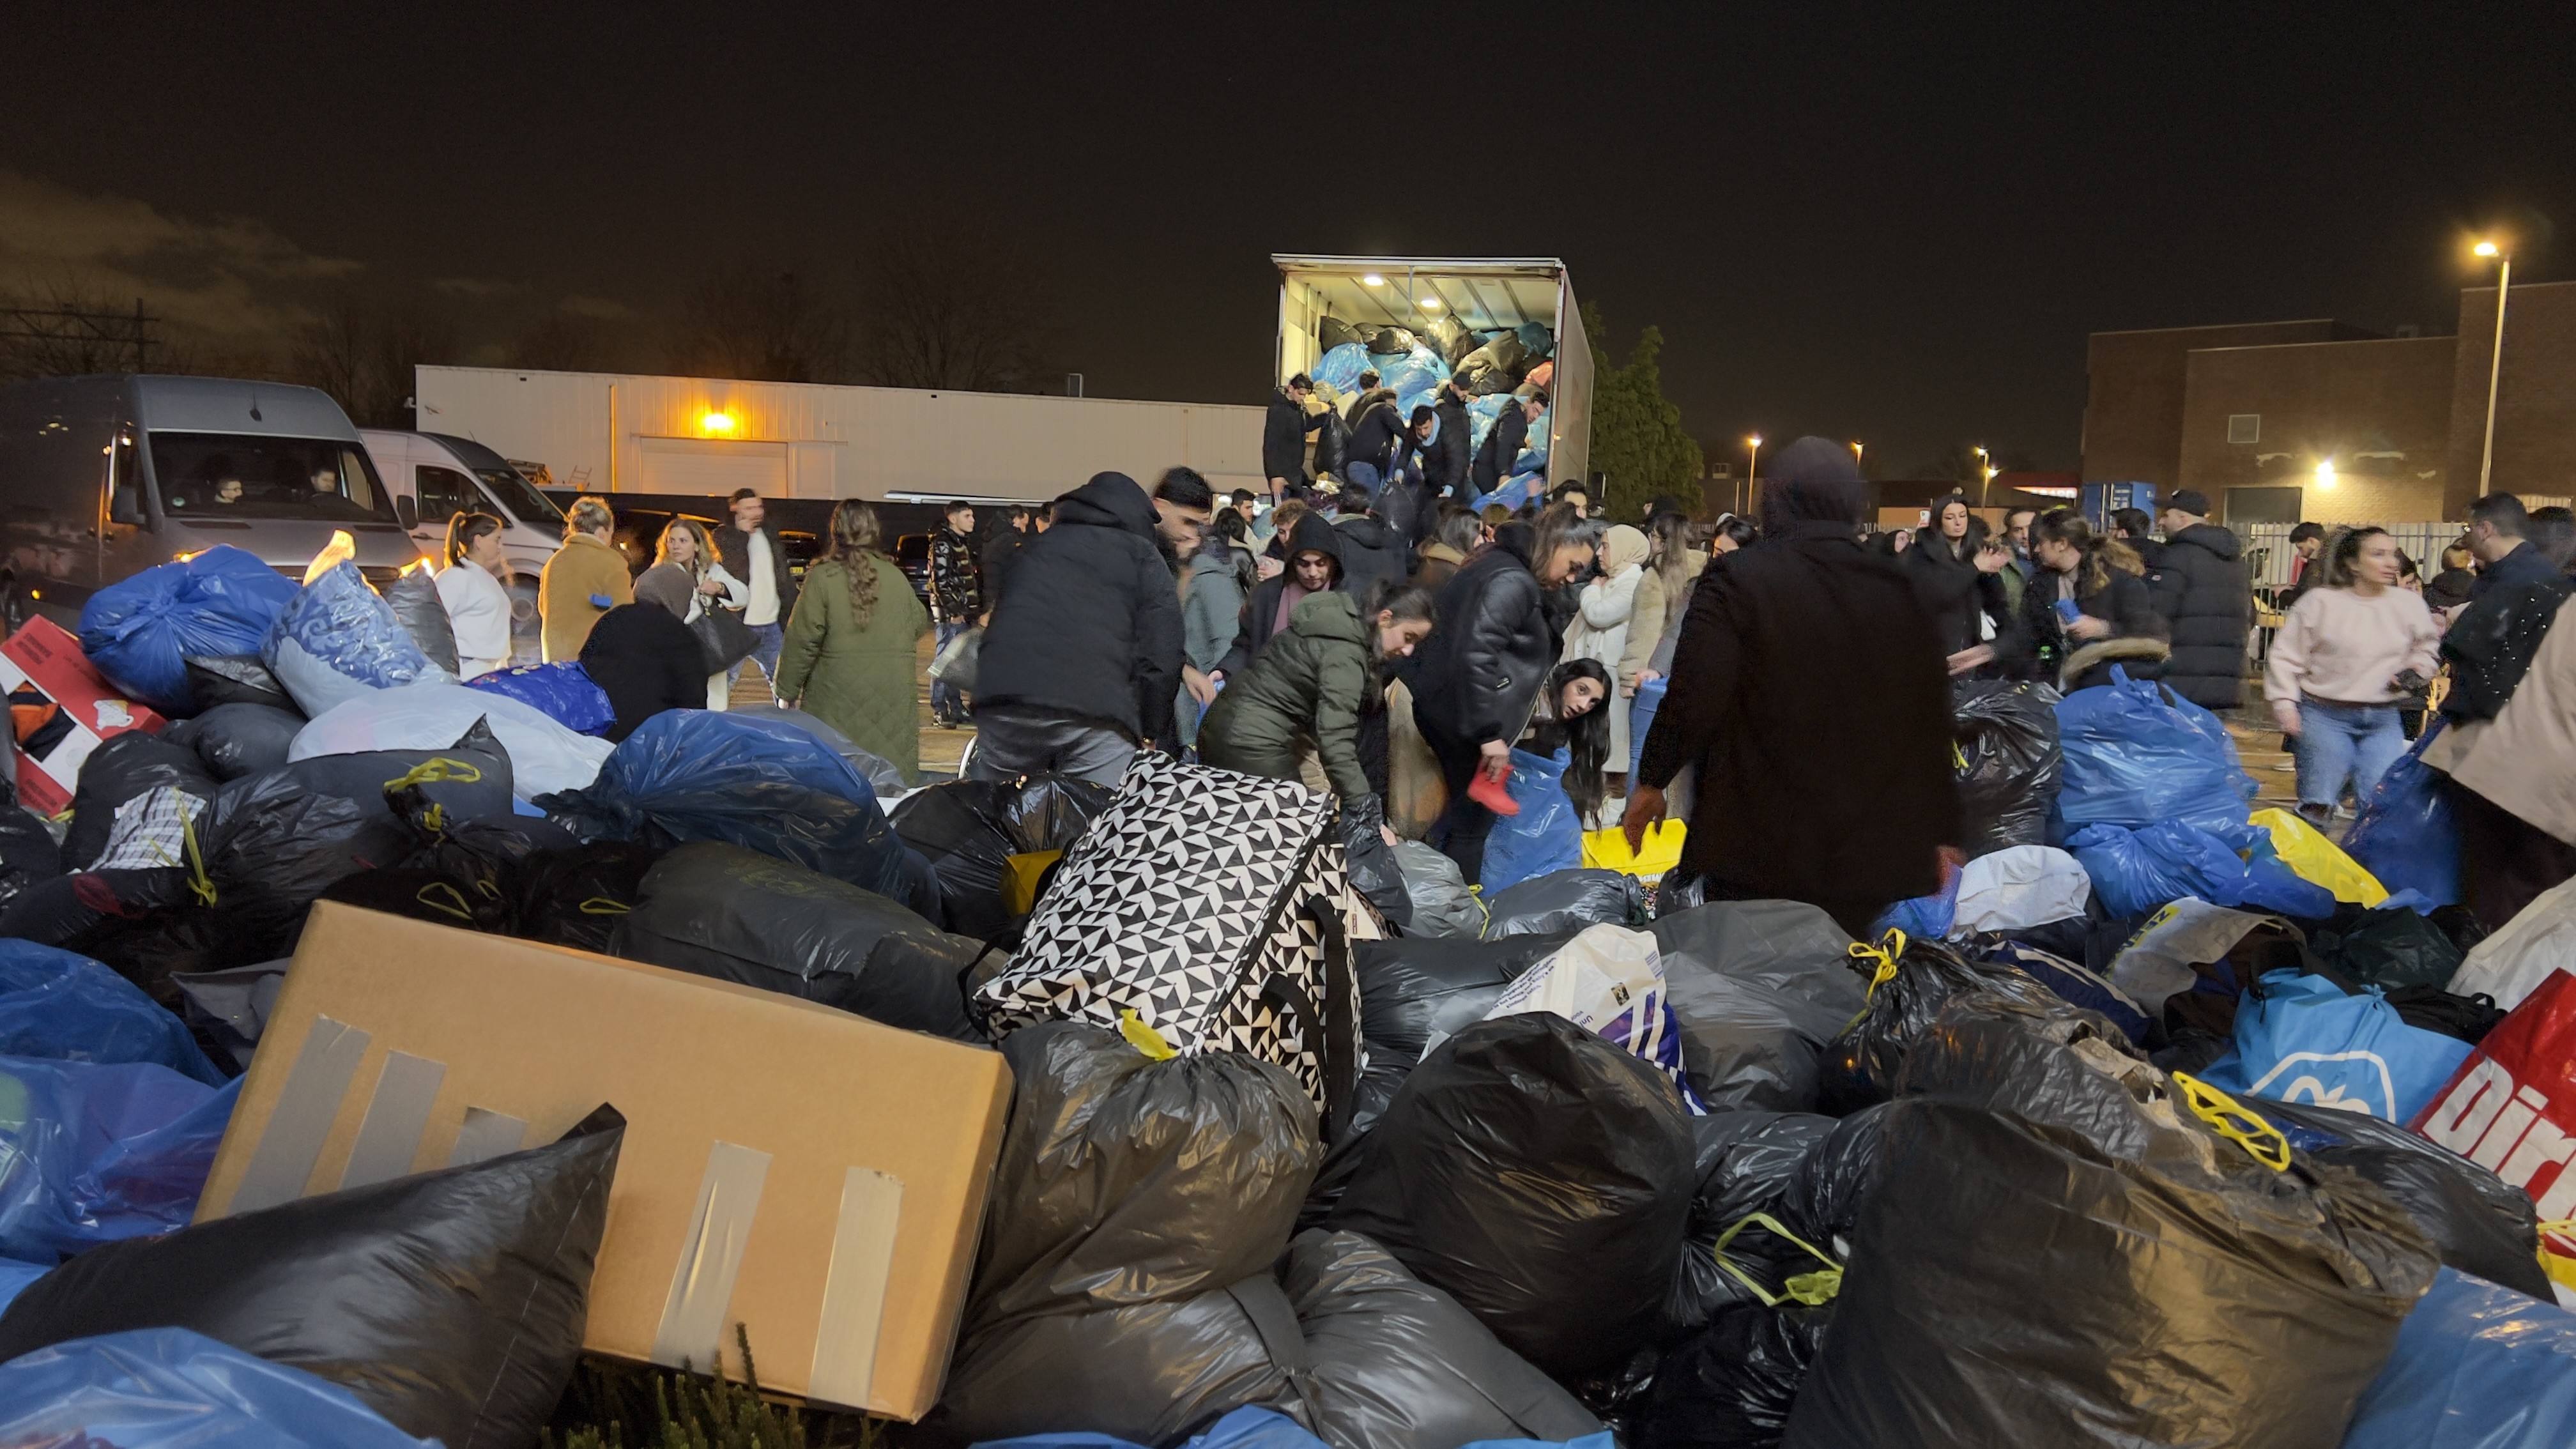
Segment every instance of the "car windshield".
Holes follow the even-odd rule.
[[[520,523],[549,531],[558,531],[564,526],[565,518],[560,508],[530,485],[527,479],[514,469],[504,468],[479,468],[475,471],[492,498]]]
[[[355,441],[154,431],[150,436],[152,463],[165,512],[175,519],[310,519],[340,522],[395,522],[393,510],[364,450]]]

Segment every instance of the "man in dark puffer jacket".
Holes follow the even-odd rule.
[[[2162,679],[2180,696],[2213,711],[2236,707],[2242,700],[2247,642],[2253,611],[2249,564],[2234,533],[2208,522],[2209,501],[2196,490],[2180,490],[2171,495],[2160,517],[2167,538],[2149,580],[2155,609],[2169,624],[2173,651]]]

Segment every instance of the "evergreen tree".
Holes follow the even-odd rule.
[[[1699,443],[1683,430],[1678,407],[1662,394],[1658,357],[1663,341],[1659,327],[1644,327],[1623,366],[1613,366],[1608,348],[1609,331],[1595,304],[1586,303],[1583,310],[1586,333],[1593,341],[1594,370],[1589,468],[1604,479],[1602,491],[1609,518],[1632,523],[1645,504],[1658,494],[1669,494],[1691,504],[1697,502],[1704,463]]]

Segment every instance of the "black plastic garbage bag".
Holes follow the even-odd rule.
[[[1494,941],[1405,939],[1353,943],[1353,967],[1360,989],[1363,1040],[1369,1045],[1372,1062],[1382,1054],[1409,1068],[1439,1039],[1458,1034],[1487,1016],[1512,981],[1551,956],[1571,937],[1563,935],[1519,935]]]
[[[1694,1182],[1690,1122],[1669,1077],[1591,1032],[1551,1013],[1528,1013],[1477,1024],[1445,1042],[1415,1069],[1371,1135],[1364,1161],[1329,1225],[1364,1234],[1385,1246],[1418,1277],[1458,1299],[1515,1351],[1559,1379],[1619,1361],[1645,1344],[1680,1258]]]
[[[215,780],[224,781],[287,765],[290,743],[307,722],[301,714],[269,705],[235,703],[220,705],[193,718],[176,722],[163,732],[163,740],[191,748]]]
[[[1392,852],[1403,876],[1410,903],[1407,937],[1475,940],[1482,936],[1486,922],[1485,911],[1476,894],[1466,885],[1456,863],[1434,848],[1421,842],[1401,841]]]
[[[1328,409],[1320,415],[1320,425],[1316,428],[1313,455],[1314,470],[1318,474],[1339,478],[1346,462],[1351,430],[1340,412]]]
[[[2246,1104],[2281,1130],[2293,1146],[2319,1162],[2347,1168],[2378,1186],[2409,1215],[2449,1266],[2546,1302],[2555,1302],[2549,1278],[2539,1265],[2537,1219],[2532,1198],[2488,1170],[2406,1128],[2362,1113],[2263,1099]]]
[[[1108,787],[1062,775],[1045,774],[1018,783],[959,781],[918,790],[899,803],[889,818],[905,844],[927,859],[936,879],[950,930],[989,941],[1007,932],[1015,919],[1002,903],[1001,884],[1010,856],[1063,849],[1078,839],[1115,793]]]
[[[0,936],[24,939],[46,946],[65,946],[108,921],[139,919],[176,906],[189,896],[187,871],[182,866],[83,872],[57,876],[24,889],[0,909]]]
[[[2487,994],[2455,995],[2437,986],[2409,986],[2387,990],[2385,999],[2407,1025],[2444,1034],[2476,1045],[2508,1015]]]
[[[634,910],[618,918],[609,951],[618,956],[807,999],[902,1028],[978,1043],[984,1040],[967,1015],[961,976],[983,951],[982,942],[944,933],[892,900],[748,849],[717,841],[676,846],[645,874]]]
[[[157,788],[172,787],[202,799],[213,799],[219,784],[193,750],[141,730],[131,730],[105,740],[83,761],[73,802],[73,817],[62,842],[61,859],[66,869],[83,870],[99,859],[108,845],[118,808]]]
[[[200,1038],[219,1050],[208,1050],[208,1058],[231,1073],[247,1071],[283,984],[288,962],[284,960],[172,978],[182,998],[181,1015]]]
[[[2445,988],[2465,956],[2436,923],[2410,909],[2399,907],[2364,910],[2343,930],[2320,929],[2312,934],[2309,944],[2319,957],[2352,983],[2394,989],[2413,986]]]
[[[1408,931],[1412,917],[1411,898],[1404,873],[1381,832],[1384,823],[1381,802],[1373,793],[1357,802],[1344,801],[1338,813],[1350,883],[1375,906],[1386,922],[1400,933]]]
[[[1400,355],[1410,353],[1419,345],[1417,335],[1410,329],[1398,326],[1384,326],[1374,329],[1366,350],[1375,355]]]
[[[257,704],[284,709],[301,717],[303,713],[259,655],[191,656],[183,660],[190,689],[201,710],[236,703]]]
[[[1912,1045],[1954,997],[1965,995],[2013,1000],[2043,1012],[2073,1013],[2077,1010],[2033,979],[2009,967],[1967,959],[1937,943],[1913,939],[1894,960],[1892,975],[1882,962],[1864,1012],[1829,1045],[1824,1056],[1819,1109],[1838,1117],[1888,1099]]]
[[[2047,685],[2033,682],[1961,681],[1954,687],[1955,772],[1960,800],[1962,837],[1958,843],[1972,858],[2019,845],[2045,844],[2048,814],[2058,789],[2063,766],[2055,707],[2060,695]]]
[[[1833,1321],[1833,1306],[1790,1303],[1777,1308],[1747,1302],[1727,1309],[1689,1342],[1663,1356],[1635,1440],[1641,1449],[1770,1449],[1778,1444],[1801,1385]]]
[[[1296,1406],[1287,1367],[1303,1349],[1294,1315],[1272,1274],[1322,1153],[1316,1109],[1301,1085],[1280,1067],[1228,1052],[1151,1061],[1114,1031],[1059,1021],[1016,1031],[1002,1043],[1017,1084],[961,1335],[936,1426],[963,1441],[1051,1431],[1072,1422],[1146,1446],[1174,1442],[1243,1403]]]
[[[1488,922],[1484,932],[1487,939],[1523,934],[1570,934],[1593,924],[1639,925],[1646,915],[1643,889],[1635,878],[1616,871],[1578,868],[1555,872],[1529,879],[1495,894],[1487,902]]]
[[[1754,1214],[1785,1218],[1787,1198],[1800,1166],[1837,1126],[1835,1119],[1814,1114],[1722,1110],[1692,1119],[1696,1180],[1688,1230],[1689,1244],[1665,1301],[1659,1334],[1670,1337],[1698,1331],[1727,1307],[1759,1299],[1742,1279],[1719,1264],[1717,1240]],[[1728,1257],[1761,1282],[1774,1284],[1819,1266],[1809,1254],[1755,1224],[1729,1244]]]
[[[1879,1179],[1885,1148],[1883,1121],[1890,1104],[1880,1104],[1839,1119],[1831,1133],[1801,1160],[1780,1202],[1778,1215],[1799,1238],[1846,1258],[1860,1209]]]
[[[1450,1296],[1415,1279],[1381,1246],[1360,1234],[1312,1231],[1295,1239],[1286,1268],[1285,1288],[1305,1337],[1308,1366],[1300,1389],[1314,1431],[1335,1449],[1414,1449],[1507,1439],[1562,1443],[1599,1431],[1602,1426],[1574,1397],[1509,1350]]]
[[[183,1327],[337,1384],[408,1434],[437,1438],[451,1449],[513,1449],[534,1443],[569,1380],[582,1342],[588,1291],[624,1130],[623,1117],[603,1106],[555,1143],[483,1161],[316,1197],[91,1250],[24,1289],[0,1316],[0,1361],[68,1340],[147,1327]]]
[[[1710,1111],[1810,1112],[1818,1107],[1820,1053],[1867,1005],[1866,982],[1853,969],[1848,935],[1820,908],[1796,901],[1714,902],[1659,916],[1652,924],[1668,985],[1668,998],[1681,1029],[1684,1066],[1695,1090]]]
[[[405,632],[431,664],[453,676],[459,673],[459,662],[451,621],[437,589],[436,577],[426,566],[409,569],[381,592]]]
[[[13,785],[0,778],[0,904],[10,901],[27,891],[62,875],[61,848],[39,817],[19,804]]]
[[[528,939],[606,954],[618,922],[642,897],[642,880],[663,852],[639,842],[601,841],[537,854],[522,864],[516,883],[518,934]]]
[[[516,787],[512,759],[484,721],[478,719],[458,740],[441,750],[387,750],[313,756],[284,766],[279,772],[306,791],[351,800],[390,820],[397,815],[388,793],[398,789],[414,790],[424,803],[437,806],[445,820],[511,820],[516,818],[513,798]]]
[[[481,889],[478,881],[430,868],[390,868],[356,873],[331,883],[317,898],[441,925],[496,934],[509,934],[513,923],[509,896]]]
[[[2358,1397],[2386,1362],[2402,1321],[2439,1266],[2424,1235],[2384,1193],[2347,1170],[2314,1162],[2208,1100],[2241,1142],[2209,1127],[2164,1074],[2123,1054],[2117,1032],[2101,1021],[1976,999],[1954,1002],[1916,1043],[1885,1121],[1883,1178],[1864,1203],[1831,1328],[1798,1398],[1783,1442],[1795,1449],[1977,1445],[2121,1446],[2201,1444],[2336,1449]]]

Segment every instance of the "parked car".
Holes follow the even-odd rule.
[[[529,659],[536,658],[543,625],[538,612],[539,581],[545,564],[563,544],[563,511],[516,467],[489,448],[472,440],[432,433],[363,429],[360,434],[394,501],[395,509],[423,555],[441,557],[449,521],[459,512],[477,511],[503,520],[502,547],[511,567],[512,633],[517,652]]]

